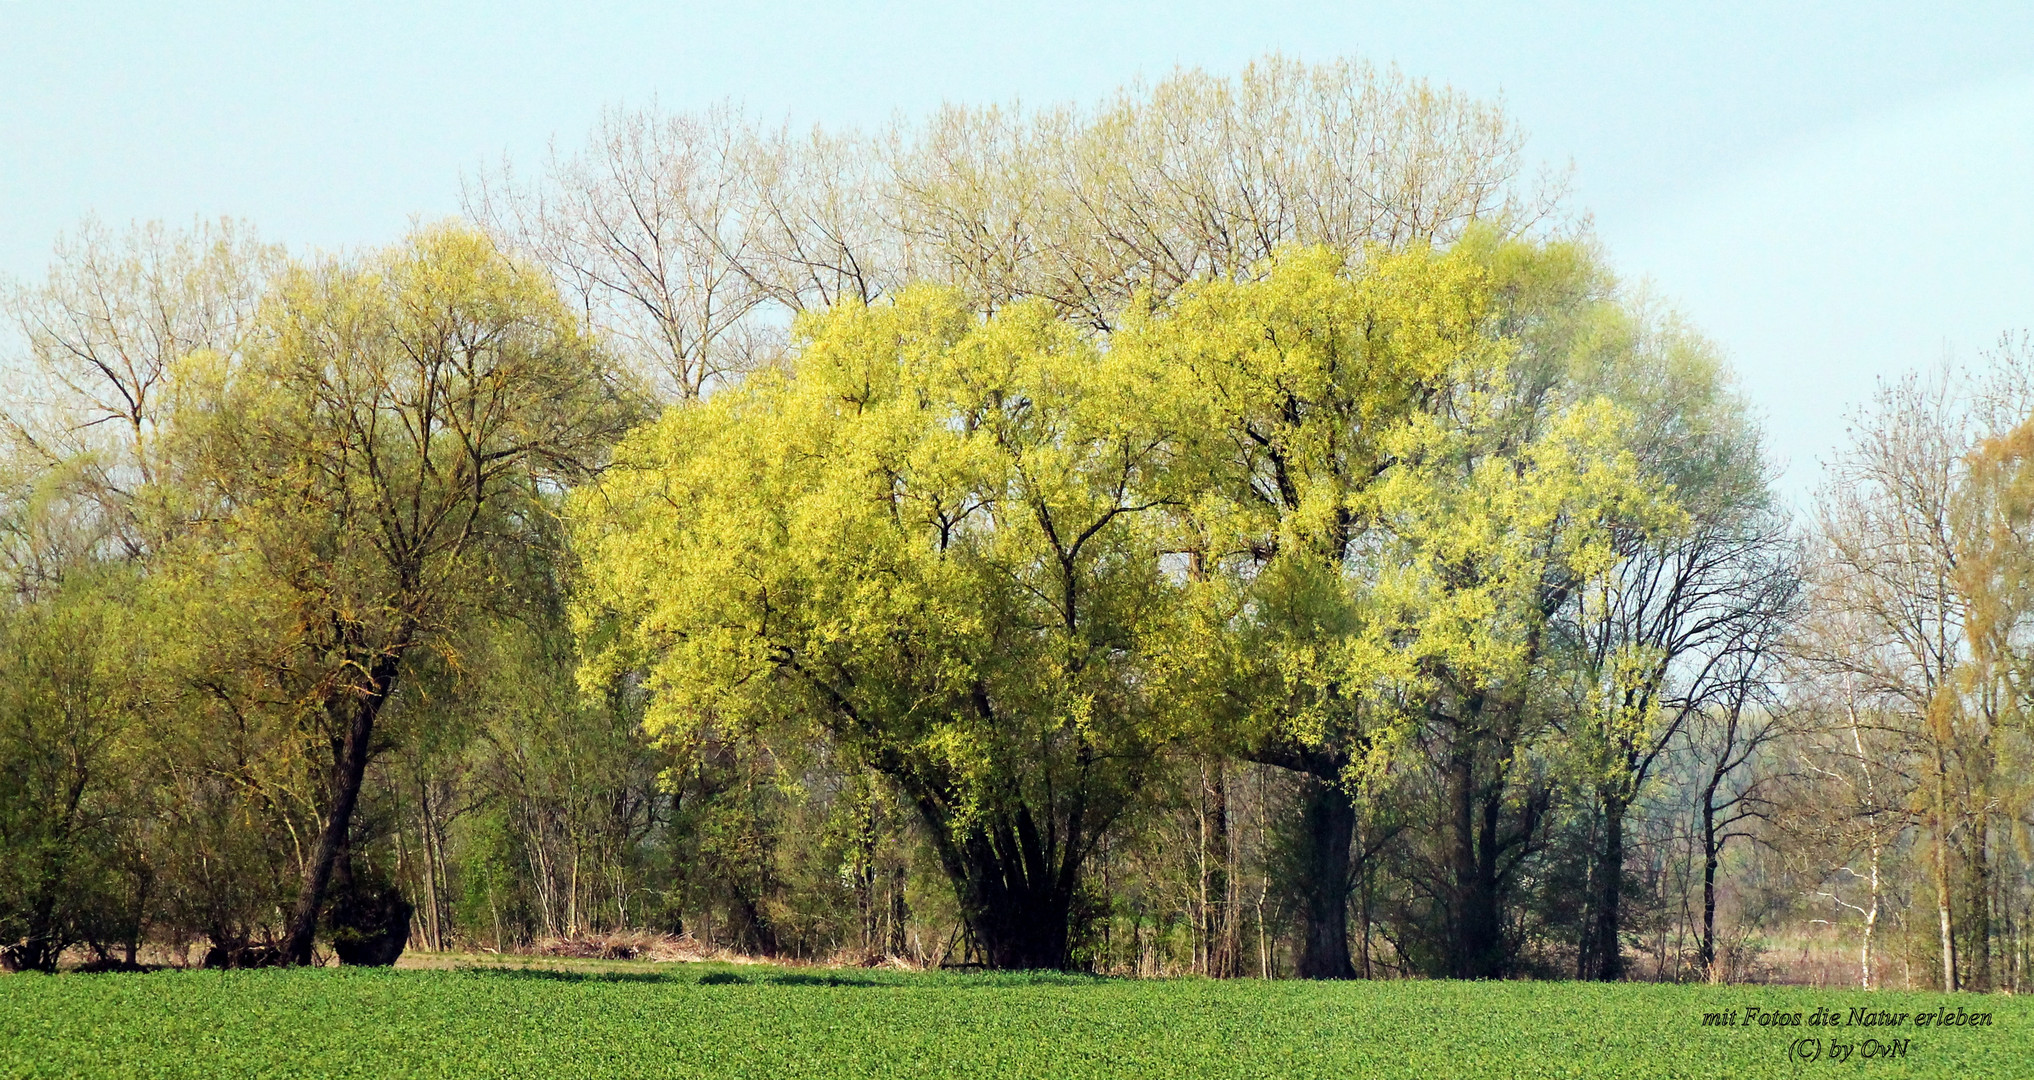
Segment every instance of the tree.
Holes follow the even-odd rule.
[[[759,257],[747,208],[753,197],[747,156],[755,152],[755,139],[738,114],[722,108],[699,118],[610,111],[601,118],[588,151],[574,158],[551,157],[541,187],[521,186],[510,171],[469,185],[468,207],[499,239],[548,266],[598,331],[671,395],[690,400],[751,365],[758,351],[756,311],[773,298],[753,266]]]
[[[654,696],[645,724],[668,740],[705,727],[834,741],[838,752],[885,775],[919,814],[978,948],[998,968],[1063,967],[1071,963],[1084,862],[1137,793],[1161,735],[1147,677],[1149,642],[1169,591],[1147,523],[1166,498],[1161,483],[1171,435],[1151,408],[1156,373],[1096,347],[1034,303],[977,321],[952,292],[917,290],[868,308],[851,305],[807,322],[789,376],[764,375],[693,408],[675,409],[623,446],[614,469],[574,501],[589,581],[587,628],[613,627],[605,664],[646,663]]]
[[[1770,761],[1775,744],[1799,728],[1798,710],[1776,692],[1782,637],[1791,627],[1789,608],[1799,583],[1783,551],[1773,563],[1760,560],[1776,554],[1768,549],[1738,568],[1746,602],[1737,612],[1737,636],[1701,659],[1701,670],[1676,705],[1686,711],[1678,728],[1694,761],[1696,843],[1701,859],[1701,908],[1696,962],[1709,982],[1724,982],[1726,971],[1717,946],[1718,884],[1724,851],[1732,840],[1761,841],[1759,825],[1771,823],[1778,801],[1773,790],[1778,777]]]
[[[1955,676],[1965,650],[1965,606],[1954,585],[1957,546],[1950,513],[1968,435],[1955,380],[1945,371],[1925,380],[1914,376],[1885,387],[1853,433],[1851,450],[1831,467],[1831,479],[1819,495],[1817,514],[1822,549],[1811,591],[1818,610],[1803,644],[1803,652],[1820,670],[1847,681],[1873,704],[1872,711],[1893,720],[1927,766],[1922,795],[1933,840],[1932,856],[1942,989],[1958,989],[1950,852],[1956,822],[1950,796],[1959,708]]]
[[[0,609],[0,669],[8,674],[0,689],[0,757],[9,764],[0,777],[0,942],[0,966],[54,972],[60,954],[72,943],[91,940],[103,950],[109,938],[133,946],[141,931],[140,905],[122,860],[131,849],[135,767],[126,758],[136,752],[147,683],[136,671],[146,655],[140,628],[119,603],[125,574],[79,566],[61,588],[24,603],[9,600]]]
[[[1957,675],[1962,718],[1958,750],[1962,774],[1959,794],[1966,826],[1963,857],[1973,983],[1976,989],[1993,989],[1992,953],[1995,861],[1994,845],[2011,850],[1994,838],[2000,818],[2011,821],[2013,808],[2026,806],[2029,795],[2013,764],[2025,760],[2034,651],[2030,651],[2028,633],[2034,619],[2034,487],[2034,419],[2025,418],[2024,407],[2005,409],[2006,431],[1998,421],[1985,425],[1993,431],[1966,453],[1963,478],[1950,505],[1951,531],[1956,539],[1953,584],[1965,607],[1966,652]]]
[[[1349,271],[1339,250],[1316,248],[1284,252],[1249,282],[1214,281],[1186,288],[1158,314],[1125,327],[1118,348],[1143,350],[1183,374],[1196,446],[1187,464],[1197,496],[1178,518],[1176,544],[1186,560],[1196,632],[1184,638],[1169,666],[1217,747],[1303,776],[1300,975],[1324,979],[1352,976],[1345,915],[1357,812],[1351,794],[1371,773],[1394,736],[1371,692],[1385,676],[1374,640],[1374,584],[1362,559],[1380,515],[1371,490],[1402,450],[1407,430],[1464,378],[1501,365],[1501,345],[1483,335],[1488,282],[1473,256],[1376,250],[1362,272]]]
[[[160,894],[175,891],[170,859],[159,849],[166,785],[159,772],[181,770],[193,757],[164,731],[178,695],[168,670],[166,622],[148,603],[148,563],[176,533],[177,521],[164,511],[158,486],[167,467],[164,442],[176,365],[192,350],[235,348],[280,253],[234,222],[198,223],[184,232],[149,223],[117,234],[90,220],[56,245],[55,260],[44,281],[6,290],[3,309],[25,347],[23,379],[10,385],[0,411],[0,576],[4,581],[5,759],[16,766],[4,786],[0,847],[15,877],[1,906],[11,938],[9,962],[52,969],[66,943],[88,941],[105,961],[108,943],[124,944],[129,964]]]
[[[1478,221],[1524,232],[1553,218],[1561,185],[1524,183],[1523,134],[1499,107],[1353,60],[1313,66],[1273,54],[1229,79],[1184,69],[1151,86],[1132,86],[1096,108],[946,107],[923,123],[877,133],[771,130],[724,106],[699,115],[611,112],[577,154],[550,158],[539,181],[523,184],[508,167],[468,184],[466,208],[500,243],[549,267],[563,289],[682,400],[774,357],[791,316],[849,301],[867,304],[913,281],[952,285],[985,312],[1023,299],[1043,299],[1062,315],[1103,331],[1116,327],[1141,290],[1160,300],[1188,282],[1245,277],[1284,246],[1323,244],[1354,254],[1369,245],[1450,244]]]
[[[1480,223],[1525,231],[1551,216],[1560,188],[1521,184],[1523,135],[1500,107],[1352,60],[1311,65],[1274,54],[1253,62],[1232,79],[1184,69],[1150,86],[1129,86],[1095,110],[946,107],[921,128],[898,133],[885,163],[890,176],[887,215],[904,235],[911,273],[953,282],[991,306],[1026,296],[1046,299],[1067,316],[1101,329],[1114,328],[1140,289],[1161,298],[1197,280],[1246,278],[1283,248],[1320,244],[1355,256],[1369,246],[1448,245]]]
[[[2018,460],[2030,392],[2022,359],[2009,351],[1984,380],[1950,368],[1885,385],[1853,430],[1852,443],[1818,500],[1821,554],[1802,651],[1822,678],[1839,682],[1865,703],[1860,712],[1888,726],[1919,774],[1913,797],[1927,829],[1942,986],[1991,988],[1997,816],[2008,804],[2008,761],[2021,731],[2024,603],[2017,564],[2023,557]]]
[[[1612,539],[1618,531],[1673,529],[1675,508],[1659,487],[1640,472],[1624,441],[1623,420],[1616,408],[1601,400],[1556,415],[1542,435],[1520,446],[1485,440],[1423,482],[1434,494],[1414,498],[1395,529],[1406,560],[1419,569],[1405,584],[1406,650],[1418,675],[1406,682],[1444,813],[1445,887],[1440,891],[1445,967],[1453,977],[1488,978],[1507,972],[1512,943],[1506,941],[1506,905],[1539,841],[1558,786],[1543,755],[1558,754],[1558,698],[1547,691],[1559,681],[1555,620],[1589,581],[1616,568],[1619,558]]]
[[[1771,701],[1759,691],[1776,673],[1776,637],[1790,623],[1798,579],[1786,526],[1752,506],[1697,523],[1688,531],[1640,546],[1616,571],[1592,583],[1580,606],[1585,693],[1569,733],[1601,819],[1601,847],[1594,860],[1590,915],[1578,961],[1578,975],[1610,982],[1622,977],[1622,909],[1627,851],[1625,819],[1676,742],[1691,724],[1703,724],[1702,751],[1713,755],[1715,767],[1704,788],[1705,886],[1704,941],[1712,937],[1714,876],[1721,843],[1717,829],[1717,786],[1769,741]],[[1721,728],[1708,729],[1713,714]]]
[[[224,219],[179,232],[151,222],[117,237],[89,218],[72,237],[58,239],[51,269],[42,284],[9,289],[3,307],[27,348],[28,379],[1,406],[0,422],[16,465],[38,475],[45,489],[42,500],[73,503],[74,540],[84,545],[66,553],[14,548],[15,580],[30,584],[85,556],[138,557],[149,551],[168,522],[155,519],[139,497],[162,470],[160,442],[175,365],[193,351],[232,351],[247,328],[282,251],[259,241],[248,226]],[[36,559],[53,560],[40,572]]]
[[[1907,802],[1912,786],[1896,724],[1866,712],[1879,699],[1859,692],[1855,677],[1817,680],[1810,676],[1795,681],[1806,698],[1796,708],[1814,719],[1805,734],[1801,790],[1791,806],[1770,797],[1754,777],[1732,777],[1731,767],[1752,773],[1765,746],[1785,730],[1778,724],[1739,724],[1740,714],[1729,713],[1720,739],[1707,743],[1716,755],[1702,808],[1705,863],[1705,913],[1700,957],[1713,983],[1725,975],[1714,941],[1713,867],[1724,843],[1733,837],[1756,838],[1754,833],[1729,831],[1757,820],[1774,823],[1797,857],[1821,858],[1812,872],[1823,898],[1860,916],[1859,985],[1868,990],[1882,985],[1874,949],[1892,870],[1889,857],[1897,840],[1918,820]],[[1846,899],[1850,888],[1863,885],[1863,900]],[[1771,811],[1783,806],[1793,812],[1777,820]]]
[[[1589,891],[1576,974],[1610,982],[1622,977],[1628,847],[1626,819],[1691,723],[1723,744],[1702,743],[1701,752],[1731,762],[1708,786],[1740,766],[1738,734],[1765,730],[1767,717],[1745,714],[1772,704],[1758,689],[1777,675],[1776,638],[1794,619],[1801,569],[1790,523],[1773,505],[1758,433],[1708,345],[1678,324],[1642,308],[1597,313],[1567,377],[1581,387],[1605,393],[1632,412],[1631,447],[1646,474],[1670,489],[1685,518],[1679,527],[1661,531],[1627,530],[1616,539],[1622,559],[1614,569],[1590,581],[1562,618],[1573,637],[1575,700],[1566,733],[1579,778],[1593,804],[1598,846],[1589,861]],[[1705,870],[1705,890],[1713,895],[1714,851]],[[1706,721],[1719,714],[1729,717],[1713,728]]]
[[[1581,247],[1507,245],[1487,254],[1495,297],[1488,333],[1507,344],[1507,365],[1456,391],[1453,404],[1429,423],[1376,493],[1385,515],[1378,579],[1399,613],[1393,644],[1407,670],[1392,692],[1418,724],[1420,786],[1441,826],[1410,873],[1426,900],[1410,912],[1433,965],[1455,977],[1492,977],[1510,972],[1520,941],[1515,901],[1548,839],[1576,752],[1575,701],[1568,693],[1578,665],[1573,647],[1576,615],[1593,584],[1624,571],[1633,547],[1671,538],[1687,527],[1687,513],[1654,459],[1649,429],[1659,418],[1617,384],[1673,382],[1657,356],[1635,348],[1609,282]]]
[[[1502,241],[1489,231],[1472,232],[1451,251],[1372,249],[1352,265],[1333,248],[1284,253],[1250,282],[1189,285],[1147,323],[1130,322],[1116,338],[1152,350],[1186,373],[1196,410],[1195,498],[1180,515],[1176,540],[1194,596],[1193,632],[1172,667],[1227,751],[1302,774],[1301,975],[1344,978],[1352,973],[1346,923],[1358,794],[1373,800],[1418,733],[1443,767],[1455,821],[1442,917],[1450,971],[1495,973],[1499,894],[1541,812],[1527,797],[1521,832],[1498,836],[1510,767],[1545,708],[1527,698],[1547,653],[1546,628],[1586,581],[1617,563],[1607,545],[1621,528],[1644,535],[1676,517],[1653,481],[1639,475],[1622,413],[1597,397],[1568,402],[1543,375],[1566,357],[1539,355],[1540,324],[1572,318],[1590,271],[1576,248]],[[1401,828],[1381,818],[1366,830],[1365,862]]]
[[[268,667],[280,701],[326,764],[320,828],[306,857],[283,948],[288,963],[307,963],[334,867],[343,874],[351,823],[381,717],[417,650],[443,646],[485,584],[494,547],[514,544],[530,515],[542,514],[546,487],[590,471],[632,414],[600,354],[540,274],[504,257],[484,237],[440,226],[363,261],[294,268],[281,277],[251,336],[238,354],[205,354],[186,361],[175,414],[178,475],[199,524],[179,555],[211,604],[229,596],[244,608],[247,654]]]

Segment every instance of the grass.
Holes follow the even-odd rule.
[[[1733,1080],[1826,1073],[1914,1077],[2034,1077],[2034,1008],[2015,998],[1750,987],[1416,982],[1334,984],[1118,980],[1047,974],[938,974],[724,965],[605,963],[597,969],[313,970],[0,977],[0,1074],[9,1077],[1414,1077],[1727,1077]],[[1805,1025],[1816,1007],[1931,1011],[1943,1005],[1993,1013],[1992,1027],[1829,1029]],[[1804,1014],[1803,1027],[1703,1027],[1703,1014],[1747,1007]],[[1904,1058],[1830,1061],[1833,1043],[1910,1039]],[[1822,1039],[1824,1059],[1808,1064],[1788,1057],[1798,1038]]]

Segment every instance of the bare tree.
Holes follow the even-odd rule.
[[[1788,731],[1793,715],[1772,691],[1779,645],[1789,625],[1784,616],[1752,624],[1708,673],[1714,688],[1699,708],[1690,712],[1682,733],[1696,763],[1696,840],[1702,863],[1702,905],[1697,962],[1710,982],[1724,982],[1725,972],[1717,946],[1718,881],[1724,851],[1732,840],[1760,841],[1759,825],[1771,820],[1776,803],[1773,781],[1778,778],[1767,760],[1772,746]]]
[[[1184,69],[1151,86],[1132,85],[1096,111],[949,108],[898,143],[893,214],[913,245],[915,269],[948,275],[994,302],[1037,295],[1105,330],[1141,289],[1161,297],[1196,277],[1245,277],[1285,244],[1328,244],[1359,256],[1366,246],[1452,241],[1474,220],[1496,221],[1523,231],[1551,219],[1563,191],[1559,182],[1524,183],[1523,134],[1498,106],[1355,61],[1311,65],[1273,54],[1230,79]]]
[[[1957,584],[1959,550],[1952,510],[1974,434],[1966,383],[1958,373],[1945,368],[1926,376],[1912,376],[1882,387],[1876,400],[1853,428],[1849,450],[1832,464],[1817,501],[1818,557],[1810,580],[1811,616],[1797,649],[1814,670],[1841,682],[1867,712],[1886,718],[1923,764],[1922,811],[1931,834],[1942,987],[1953,990],[1959,986],[1953,903],[1952,847],[1965,815],[1952,790],[1958,781],[1960,744],[1970,722],[1958,686],[1958,671],[1967,656],[1968,605]]]
[[[594,327],[622,346],[639,368],[680,399],[697,398],[719,380],[753,366],[769,337],[750,315],[772,298],[748,264],[756,254],[745,211],[753,195],[748,167],[755,136],[741,114],[723,106],[698,116],[612,110],[604,115],[586,148],[569,158],[553,150],[540,184],[522,185],[508,166],[472,182],[466,193],[467,210],[500,241],[548,266]]]
[[[905,279],[907,259],[893,225],[884,218],[883,195],[889,177],[882,144],[858,133],[829,133],[818,128],[800,135],[784,127],[751,140],[743,162],[748,182],[747,218],[752,257],[744,265],[754,281],[784,311],[822,310],[842,302],[870,303],[898,287]]]
[[[72,235],[58,238],[50,271],[40,284],[15,286],[0,292],[0,308],[24,344],[29,375],[0,405],[0,431],[28,467],[65,476],[64,491],[91,506],[100,534],[126,555],[139,555],[149,544],[135,515],[134,496],[160,472],[155,442],[169,408],[168,387],[176,364],[197,352],[232,353],[258,307],[267,281],[280,263],[281,249],[260,243],[249,226],[226,219],[196,222],[185,231],[155,221],[117,233],[89,218]]]
[[[1581,605],[1580,629],[1590,685],[1581,725],[1571,734],[1586,757],[1604,828],[1592,880],[1591,917],[1578,957],[1579,976],[1614,981],[1623,974],[1621,938],[1627,815],[1668,751],[1685,734],[1709,767],[1701,805],[1705,855],[1703,965],[1713,963],[1714,882],[1718,855],[1734,823],[1755,815],[1753,796],[1724,784],[1747,766],[1775,729],[1763,686],[1772,673],[1775,643],[1792,618],[1799,582],[1797,551],[1786,519],[1761,508],[1760,501],[1718,501],[1714,514],[1682,534],[1639,544],[1622,565],[1595,585]]]
[[[1232,79],[1184,69],[1150,87],[1133,86],[1097,109],[947,106],[921,125],[896,124],[880,134],[768,129],[726,105],[695,115],[613,110],[578,152],[552,153],[536,180],[524,183],[508,165],[468,183],[465,209],[500,242],[549,266],[595,326],[611,334],[676,399],[697,398],[719,381],[771,360],[797,312],[883,297],[908,280],[957,285],[986,309],[1037,296],[1105,332],[1142,290],[1157,298],[1198,277],[1245,277],[1284,244],[1330,244],[1360,258],[1366,246],[1450,242],[1477,219],[1524,231],[1551,221],[1563,190],[1557,181],[1524,182],[1523,135],[1498,106],[1353,61],[1314,66],[1272,55]]]
[[[1822,879],[1817,895],[1858,916],[1861,922],[1859,957],[1860,985],[1867,990],[1880,986],[1873,950],[1889,887],[1888,857],[1897,839],[1917,821],[1907,806],[1914,785],[1897,727],[1870,713],[1871,699],[1859,693],[1857,679],[1843,675],[1819,684],[1810,677],[1795,680],[1811,698],[1802,702],[1802,711],[1815,719],[1805,727],[1800,779],[1791,831],[1799,847],[1821,858],[1811,872]]]

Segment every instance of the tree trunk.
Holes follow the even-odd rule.
[[[1014,814],[1000,820],[979,821],[961,838],[953,837],[944,805],[935,799],[914,794],[914,799],[955,891],[963,922],[986,965],[999,970],[1065,970],[1071,967],[1071,921],[1080,865],[1077,855],[1081,844],[1077,812],[1042,835],[1028,808],[1020,806]]]
[[[1455,931],[1449,973],[1454,978],[1473,979],[1489,978],[1499,974],[1501,938],[1495,875],[1497,809],[1494,796],[1479,800],[1475,784],[1473,747],[1461,747],[1451,752],[1447,788],[1450,812]]]
[[[1217,859],[1210,891],[1216,914],[1211,936],[1212,948],[1208,973],[1217,978],[1233,978],[1241,975],[1238,937],[1236,861],[1235,838],[1232,833],[1228,803],[1227,766],[1225,760],[1217,759],[1214,766],[1212,800],[1212,830]]]
[[[1227,804],[1226,761],[1217,758],[1203,764],[1198,819],[1198,881],[1196,941],[1196,971],[1217,978],[1232,978],[1239,974],[1235,925],[1234,853]]]
[[[426,905],[423,929],[426,947],[434,951],[442,951],[442,938],[440,930],[435,851],[432,843],[430,795],[428,781],[420,780],[419,785],[422,831],[422,852],[424,863],[424,888]]]
[[[1361,831],[1359,822],[1358,842],[1365,854],[1358,868],[1359,875],[1358,890],[1359,931],[1357,940],[1359,944],[1358,975],[1364,979],[1374,978],[1372,950],[1373,916],[1372,909],[1374,870],[1374,855]]]
[[[297,900],[290,919],[283,945],[283,964],[309,965],[320,913],[337,857],[343,852],[369,757],[374,725],[379,710],[391,692],[399,662],[399,651],[384,654],[373,663],[368,690],[350,702],[350,722],[335,761],[331,782],[331,805],[311,859],[304,869]]]
[[[985,964],[999,970],[1063,970],[1070,966],[1069,944],[1072,892],[1051,869],[1018,854],[1014,859],[982,839],[969,845],[967,879],[960,883],[963,913]]]
[[[1346,979],[1356,977],[1348,941],[1348,903],[1351,881],[1351,846],[1354,835],[1356,812],[1348,793],[1336,782],[1309,775],[1302,779],[1302,864],[1300,868],[1301,908],[1300,946],[1296,962],[1296,975],[1310,979]]]
[[[1956,957],[1951,906],[1951,887],[1948,861],[1949,829],[1945,803],[1946,770],[1941,761],[1941,751],[1937,749],[1934,855],[1933,865],[1938,913],[1938,924],[1941,955],[1941,988],[1947,993],[1959,989],[1956,968]]]
[[[1881,910],[1881,870],[1882,848],[1878,814],[1880,807],[1871,767],[1871,760],[1863,745],[1860,726],[1855,708],[1847,712],[1853,747],[1859,766],[1859,773],[1867,794],[1869,907],[1864,911],[1860,958],[1862,989],[1871,990],[1879,986],[1874,971],[1873,947],[1876,926]]]
[[[1990,893],[1990,865],[1985,811],[1981,809],[1974,816],[1969,843],[1967,928],[1968,944],[1966,961],[1970,974],[1969,985],[1974,991],[1987,992],[1993,988],[1990,958],[1990,943],[1992,935]]]
[[[1192,972],[1207,975],[1211,966],[1215,917],[1210,900],[1210,891],[1215,872],[1212,866],[1210,846],[1212,826],[1208,796],[1209,780],[1205,761],[1201,766],[1199,787],[1196,800],[1196,843],[1194,863],[1196,874],[1196,890],[1192,905],[1192,923],[1190,936],[1192,947]]]
[[[1072,882],[1063,880],[1049,855],[1041,850],[1033,858],[1026,845],[1012,829],[1003,829],[1003,843],[992,845],[983,838],[970,845],[970,866],[963,907],[985,964],[999,970],[1062,970],[1070,967],[1070,923],[1073,893]]]
[[[908,879],[906,867],[899,865],[892,869],[892,879],[890,891],[890,900],[888,953],[894,957],[906,956],[907,945],[906,928],[909,915],[906,892]]]
[[[1880,913],[1880,863],[1881,853],[1875,830],[1869,848],[1869,906],[1863,917],[1864,923],[1860,955],[1862,988],[1869,991],[1875,988],[1872,948],[1876,924]]]
[[[1599,861],[1591,936],[1592,942],[1587,952],[1594,962],[1586,977],[1599,981],[1615,982],[1623,976],[1620,933],[1624,851],[1624,818],[1627,809],[1622,800],[1607,796],[1603,801],[1605,830]]]
[[[1716,880],[1719,863],[1719,849],[1714,801],[1715,787],[1713,781],[1706,793],[1702,809],[1703,876],[1703,907],[1699,957],[1705,977],[1712,984],[1722,982],[1722,973],[1718,966],[1715,942]]]
[[[730,918],[729,937],[737,949],[773,958],[780,952],[781,944],[776,927],[763,904],[764,897],[760,890],[750,888],[753,883],[737,879],[730,882],[728,911]]]
[[[78,810],[90,775],[85,769],[74,768],[65,798],[63,816],[53,838],[44,845],[42,862],[37,873],[35,898],[31,904],[25,939],[20,944],[10,946],[1,958],[9,969],[55,972],[64,945],[57,931],[57,911],[58,895],[67,877]]]
[[[987,966],[999,970],[1065,970],[1071,966],[1069,932],[1070,898],[1056,890],[1025,888],[1001,891],[995,902],[977,906],[974,916],[975,939]]]
[[[425,835],[427,860],[426,864],[430,909],[430,948],[440,951],[445,950],[451,902],[443,833],[438,812],[442,807],[442,801],[431,799],[429,781],[424,784]]]

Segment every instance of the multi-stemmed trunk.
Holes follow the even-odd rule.
[[[961,839],[952,838],[946,815],[920,801],[920,807],[960,903],[962,917],[987,966],[1001,970],[1066,969],[1073,966],[1071,933],[1082,851],[1078,825],[1065,821],[1043,835],[1027,806],[998,820],[974,824]]]

